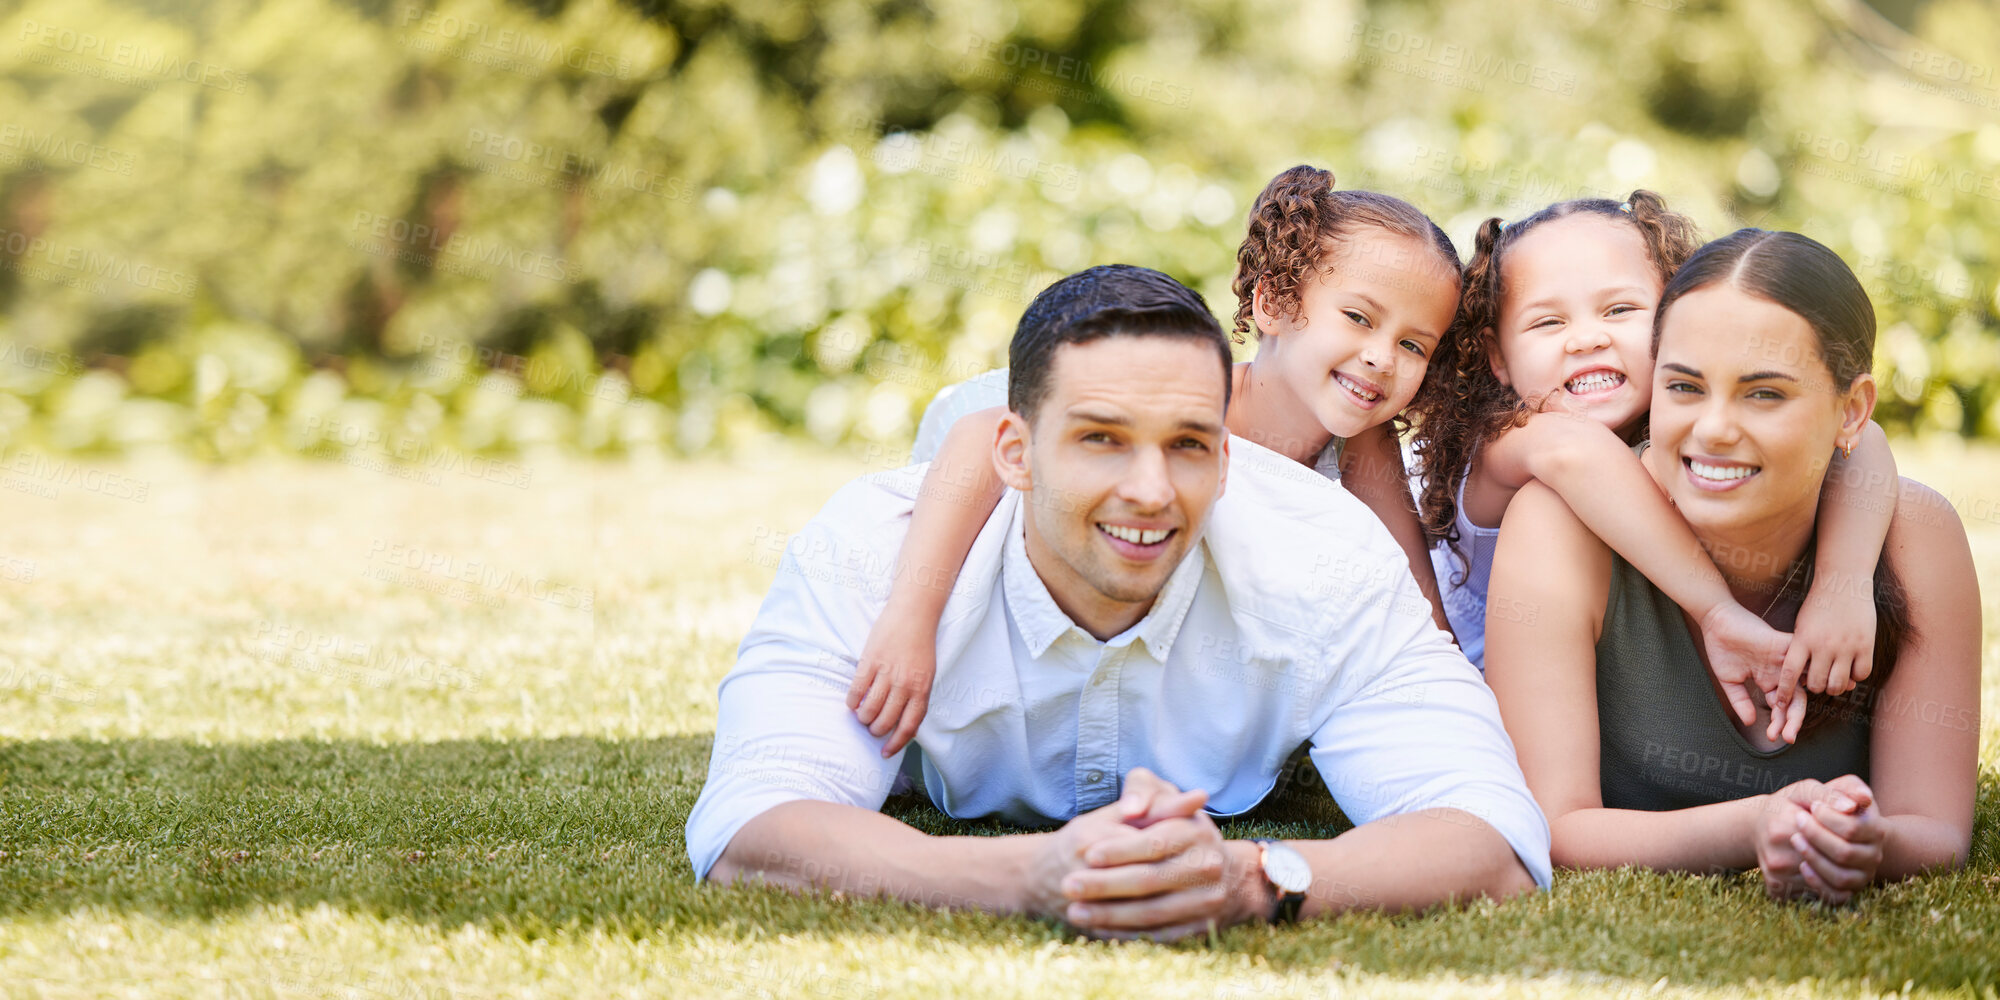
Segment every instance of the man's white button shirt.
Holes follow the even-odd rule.
[[[698,878],[704,876],[742,825],[774,805],[803,798],[879,809],[907,767],[940,810],[958,818],[998,816],[1023,825],[1050,825],[1114,801],[1125,772],[1143,765],[1179,787],[1209,791],[1208,812],[1229,816],[1252,808],[1272,789],[1287,758],[1303,743],[1343,812],[1355,822],[1446,805],[1480,817],[1505,837],[1540,885],[1549,881],[1549,828],[1525,785],[1490,690],[1431,618],[1401,550],[1368,508],[1309,468],[1234,437],[1229,478],[1202,534],[1142,620],[1106,642],[1091,637],[1062,614],[1024,552],[1025,496],[1009,490],[976,540],[944,610],[930,708],[910,748],[889,759],[843,702],[859,654],[885,599],[926,465],[877,474],[849,483],[790,541],[769,594],[724,681],[709,777],[687,825],[688,848]]]

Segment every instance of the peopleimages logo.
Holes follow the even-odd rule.
[[[441,581],[463,584],[492,596],[523,597],[567,608],[589,611],[594,606],[594,592],[575,585],[557,583],[545,576],[494,566],[488,563],[414,545],[378,538],[372,540],[367,556],[369,563],[379,563],[379,570],[402,570],[434,577]]]
[[[144,503],[149,501],[151,482],[117,474],[71,461],[51,458],[41,454],[22,452],[0,459],[0,470],[49,487],[48,498],[53,499],[55,495],[54,487],[65,486],[115,499]]]
[[[1468,45],[1419,34],[1357,22],[1350,30],[1348,41],[1359,47],[1358,60],[1367,65],[1376,65],[1481,93],[1486,81],[1497,81],[1542,91],[1568,99],[1577,95],[1578,75],[1574,71],[1532,63]]]
[[[183,297],[191,297],[197,289],[197,278],[184,272],[87,248],[69,245],[43,237],[0,228],[0,248],[11,260],[1,265],[19,270],[19,265],[37,261],[77,277],[114,280]]]
[[[341,420],[333,416],[312,415],[303,422],[304,433],[319,443],[310,451],[317,456],[334,458],[356,467],[406,478],[421,478],[428,485],[437,485],[439,481],[428,473],[445,472],[525,490],[532,484],[534,469],[523,464],[480,456],[433,444],[414,436],[391,436],[375,425]]]
[[[142,73],[177,79],[234,93],[243,93],[248,87],[248,77],[241,72],[197,59],[168,55],[165,51],[72,28],[28,20],[23,23],[20,38],[47,49],[121,68],[136,70]]]
[[[598,50],[582,48],[510,28],[499,28],[485,22],[424,9],[415,5],[406,5],[402,10],[402,25],[438,39],[472,45],[473,61],[485,63],[498,60],[503,69],[514,63],[543,66],[559,65],[574,71],[616,78],[630,75],[633,67],[628,59]]]
[[[1192,89],[1142,74],[1126,72],[1094,64],[1086,60],[1011,41],[986,39],[976,35],[971,37],[966,48],[967,55],[977,53],[998,64],[1012,70],[1037,71],[1055,79],[1088,84],[1102,91],[1184,109],[1191,106]]]
[[[652,195],[666,200],[692,202],[694,187],[683,179],[629,164],[601,160],[516,136],[470,127],[464,147],[465,151],[478,153],[489,159],[534,169],[526,171],[498,171],[523,182],[567,190],[582,190],[588,184]]]
[[[477,275],[479,266],[505,268],[521,274],[568,282],[580,280],[584,272],[583,267],[551,254],[510,246],[495,240],[478,238],[460,231],[446,232],[430,225],[357,209],[350,229],[387,243],[400,245],[393,252],[398,258],[458,273]],[[369,252],[374,252],[349,240],[349,246]]]
[[[1805,172],[1904,195],[1923,194],[1933,189],[2000,202],[2000,175],[1959,168],[1939,159],[1880,145],[1802,131],[1795,134],[1794,149],[1805,157],[1796,167]]]
[[[47,161],[88,167],[128,176],[132,174],[137,160],[136,156],[96,143],[68,138],[48,133],[38,133],[18,124],[0,124],[0,147],[41,158]]]
[[[33,345],[24,345],[9,341],[4,346],[0,346],[0,363],[8,364],[58,375],[74,375],[82,373],[85,366],[76,356],[67,353],[40,348]]]

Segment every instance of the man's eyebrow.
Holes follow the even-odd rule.
[[[1086,423],[1125,427],[1133,426],[1131,419],[1125,416],[1087,409],[1072,408],[1066,414],[1071,420]],[[1176,424],[1176,430],[1191,431],[1219,437],[1223,432],[1221,425],[1209,421],[1186,418]]]
[[[1091,423],[1119,426],[1131,426],[1131,420],[1126,416],[1085,409],[1074,409],[1067,410],[1067,416],[1073,420]]]

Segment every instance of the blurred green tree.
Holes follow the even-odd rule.
[[[1847,256],[1877,301],[1885,425],[1966,435],[2000,435],[2000,275],[2000,12],[1979,0],[1937,0],[1892,11],[1806,0],[1551,0],[1541,3],[1182,0],[1174,4],[868,0],[743,2],[410,0],[42,0],[16,11],[0,51],[0,446],[77,450],[188,447],[218,459],[280,450],[342,455],[404,443],[502,453],[552,445],[609,453],[725,448],[775,430],[895,447],[935,389],[998,363],[1025,302],[1055,275],[1108,260],[1146,263],[1183,278],[1228,315],[1228,281],[1246,207],[1269,175],[1301,160],[1418,203],[1463,245],[1480,218],[1517,216],[1559,198],[1653,187],[1718,235],[1745,224],[1805,231]]]

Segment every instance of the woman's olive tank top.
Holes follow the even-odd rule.
[[[1867,781],[1874,685],[1865,682],[1831,704],[1832,717],[1801,734],[1798,743],[1772,751],[1758,750],[1735,728],[1730,711],[1709,685],[1707,670],[1677,604],[1616,553],[1601,636],[1596,646],[1601,788],[1604,807],[1653,811],[1682,809],[1770,792],[1802,779],[1829,780],[1852,772]]]

